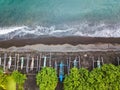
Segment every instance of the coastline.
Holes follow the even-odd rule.
[[[43,38],[26,39],[15,39],[4,41],[0,41],[0,51],[4,51],[19,52],[29,52],[33,51],[46,52],[78,52],[95,51],[120,51],[120,38],[106,38],[90,37],[45,37]]]
[[[72,37],[42,37],[30,39],[14,39],[2,41],[0,41],[0,48],[7,48],[15,46],[16,47],[22,47],[28,45],[44,44],[45,45],[58,45],[69,44],[75,46],[81,44],[85,45],[90,44],[98,44],[96,45],[101,44],[114,44],[112,45],[116,44],[120,44],[120,38],[116,38],[110,37],[111,38],[103,37],[81,37],[77,36],[79,37],[75,36],[77,37],[72,36],[74,37],[70,36]]]

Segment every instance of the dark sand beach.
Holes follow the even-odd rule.
[[[69,44],[74,46],[80,44],[107,44],[105,43],[114,44],[120,44],[120,38],[115,38],[109,37],[111,38],[96,37],[43,37],[45,38],[41,38],[27,39],[14,39],[2,41],[0,41],[0,48],[8,48],[13,46],[20,47],[27,45],[43,44],[48,45],[58,45],[58,44],[60,45],[65,44]]]

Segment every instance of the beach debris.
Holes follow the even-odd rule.
[[[87,57],[89,55],[85,54],[84,53],[84,57]]]

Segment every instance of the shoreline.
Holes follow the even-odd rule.
[[[6,48],[0,48],[0,51],[3,52],[91,52],[89,51],[93,52],[100,51],[102,52],[113,51],[117,52],[115,51],[120,51],[120,44],[113,44],[115,45],[111,44],[85,44],[87,45],[83,44],[79,44],[74,46],[69,44],[65,44],[59,45],[61,44],[55,45],[51,45],[39,44],[35,44],[33,45],[29,45],[18,47],[13,46],[5,49]]]
[[[94,52],[97,51],[105,51],[103,52],[110,51],[120,51],[120,38],[104,38],[98,37],[100,38],[96,37],[42,37],[42,38],[26,39],[13,39],[4,41],[0,41],[0,51],[18,52],[30,52],[34,51],[43,52],[79,52],[94,51]]]
[[[91,44],[98,44],[96,45],[101,44],[112,44],[112,45],[116,44],[120,44],[120,38],[115,38],[111,37],[107,38],[109,37],[84,37],[74,36],[76,37],[72,36],[68,36],[70,37],[42,37],[30,39],[14,39],[2,41],[0,41],[0,48],[9,48],[14,46],[17,47],[23,47],[27,45],[34,45],[38,44],[51,45],[60,45],[69,44],[75,46],[80,44],[84,45]]]

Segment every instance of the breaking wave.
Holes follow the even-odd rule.
[[[120,37],[120,1],[118,0],[69,0],[0,0],[0,35],[3,39],[4,35],[6,37],[13,38],[18,36],[19,37],[23,37],[28,34],[33,35],[36,37],[44,35],[53,36],[82,36],[101,37]]]
[[[82,36],[97,37],[120,37],[120,24],[107,24],[103,23],[95,24],[86,22],[86,23],[77,24],[73,25],[74,24],[70,25],[69,24],[67,25],[65,24],[61,26],[62,25],[57,26],[53,25],[55,26],[49,26],[47,27],[39,25],[33,26],[27,26],[11,27],[1,28],[0,31],[1,31],[0,34],[2,36],[7,36],[11,39],[15,37],[23,37],[27,35],[33,35],[34,37],[45,36],[54,36],[58,37],[67,36]]]

